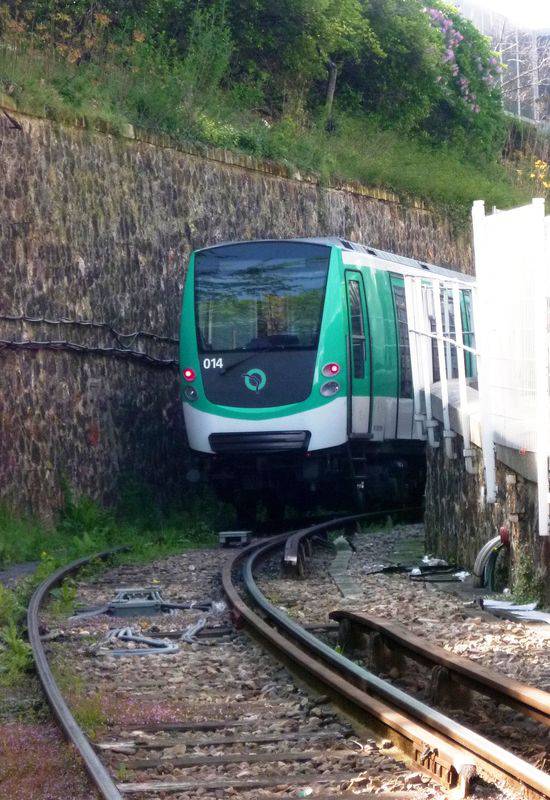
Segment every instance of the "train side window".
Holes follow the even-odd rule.
[[[399,354],[399,396],[403,398],[413,398],[413,391],[412,372],[406,302],[404,285],[392,279],[391,283],[395,308],[397,327],[397,338]]]
[[[434,308],[432,287],[425,284],[422,286],[423,306],[432,335],[436,332],[435,312]],[[433,382],[439,382],[440,380],[437,344],[436,339],[432,338],[430,342],[432,361],[432,378]]]
[[[353,378],[365,378],[366,346],[365,328],[361,298],[360,286],[358,280],[348,280],[348,289],[350,316],[352,342]]]
[[[472,298],[470,290],[461,290],[461,312],[463,332],[463,340],[465,345],[475,349],[475,334],[473,327]],[[476,356],[466,351],[464,352],[466,378],[475,378],[477,374],[476,369]]]
[[[451,290],[446,288],[441,288],[441,302],[443,330],[444,336],[456,342],[456,332],[454,316],[454,307]],[[458,373],[457,350],[450,343],[445,343],[445,358],[447,378],[450,380],[458,378]]]

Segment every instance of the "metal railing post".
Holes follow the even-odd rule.
[[[431,360],[431,340],[430,336],[431,332],[427,333],[428,321],[428,316],[427,312],[424,308],[422,297],[422,279],[419,280],[419,291],[415,293],[415,316],[420,334],[426,340],[422,342],[420,359],[422,367],[424,402],[426,420],[425,423],[429,445],[433,448],[439,447],[439,442],[435,436],[435,430],[439,424],[433,417],[431,399],[431,383],[432,379]]]
[[[486,501],[493,504],[496,500],[496,465],[494,443],[494,435],[490,410],[490,398],[485,381],[488,339],[480,308],[477,287],[472,287],[472,300],[474,316],[474,329],[476,333],[476,349],[482,356],[478,355],[477,361],[478,387],[482,445],[486,487]],[[480,278],[483,274],[483,267],[479,269],[486,257],[485,252],[485,207],[483,201],[474,201],[472,213],[474,240],[474,247],[478,280],[481,284]]]
[[[536,266],[535,317],[535,361],[536,423],[536,456],[538,503],[539,535],[549,536],[550,498],[549,474],[550,420],[549,372],[549,293],[548,268],[545,262],[545,255],[550,249],[550,218],[547,223],[544,216],[545,208],[545,200],[538,198],[533,200],[534,210],[541,223],[537,228],[541,235],[537,252]]]
[[[443,285],[444,309],[444,334],[448,340],[451,338],[449,305],[450,293],[448,287]],[[453,377],[452,370],[452,346],[450,341],[446,341],[445,344],[446,372],[447,377],[450,381]]]

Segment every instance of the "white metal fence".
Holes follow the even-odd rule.
[[[477,347],[481,355],[478,365],[479,395],[483,451],[487,480],[487,500],[494,501],[494,444],[499,444],[522,453],[533,452],[536,456],[539,508],[539,531],[542,536],[549,534],[549,504],[548,459],[550,452],[549,328],[550,290],[550,219],[544,217],[544,200],[537,199],[527,206],[486,216],[483,201],[475,202],[473,210],[474,241],[477,283],[475,310],[475,323]]]
[[[550,444],[550,217],[545,217],[543,199],[536,199],[526,207],[486,215],[482,200],[474,204],[473,217],[476,281],[474,285],[460,277],[437,275],[405,276],[405,285],[414,398],[414,437],[427,439],[430,446],[439,447],[438,429],[440,422],[434,416],[434,403],[441,403],[438,409],[446,458],[456,458],[455,430],[461,431],[466,471],[476,473],[471,446],[471,412],[478,417],[485,472],[485,500],[492,504],[497,498],[495,444],[521,454],[534,453],[538,488],[539,534],[549,536],[550,502],[549,472]],[[473,319],[473,329],[464,330],[464,318]],[[469,314],[464,313],[465,298],[470,305]],[[476,409],[468,404],[475,398]]]

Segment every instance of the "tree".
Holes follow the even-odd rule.
[[[318,21],[318,49],[320,57],[329,72],[325,100],[325,112],[329,125],[331,120],[338,73],[345,61],[358,62],[361,51],[368,48],[371,53],[381,58],[384,54],[382,48],[365,15],[365,9],[358,0],[331,0],[325,8],[319,8],[320,17]]]
[[[375,114],[393,126],[424,133],[430,139],[440,141],[453,140],[480,150],[493,151],[500,143],[502,119],[497,81],[498,60],[486,40],[473,25],[462,17],[455,8],[435,0],[426,7],[418,0],[370,0],[366,10],[369,24],[384,53],[382,58],[368,45],[362,48],[358,63],[346,62],[341,80],[354,90],[363,110]]]
[[[440,74],[442,41],[417,0],[371,0],[365,9],[370,27],[374,34],[382,52],[377,51],[367,42],[361,46],[359,60],[346,62],[341,79],[350,86],[359,100],[362,109],[381,116],[406,129],[418,127],[427,116],[443,90],[437,80]]]
[[[368,23],[361,0],[235,0],[227,5],[235,47],[233,75],[238,78],[261,82],[268,97],[280,108],[285,96],[296,93],[306,97],[315,80],[328,80],[325,99],[329,115],[332,107],[338,71],[344,60],[356,58],[367,41],[380,53],[379,47]]]

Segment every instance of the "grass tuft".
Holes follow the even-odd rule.
[[[512,594],[513,598],[516,603],[529,603],[535,601],[542,604],[544,592],[544,580],[537,572],[533,559],[526,546],[520,546],[516,555],[514,571],[513,572],[513,585]]]

